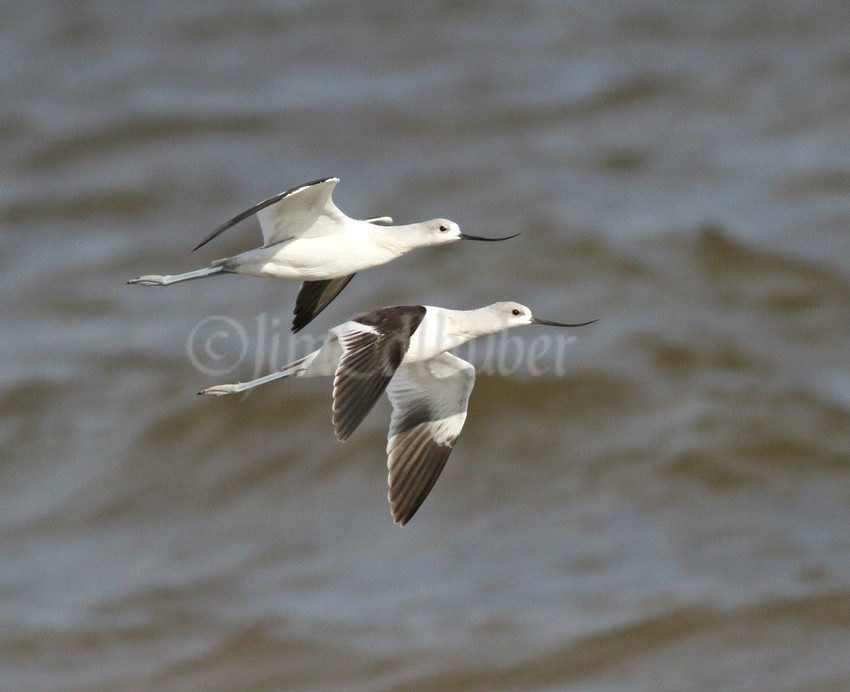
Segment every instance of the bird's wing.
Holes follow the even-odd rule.
[[[353,278],[354,274],[329,280],[305,281],[297,295],[292,326],[292,332],[298,332],[316,317],[321,311],[325,309]]]
[[[386,390],[393,408],[388,437],[387,454],[389,492],[388,496],[394,521],[402,525],[408,522],[428,495],[443,469],[463,426],[466,416],[468,400],[474,385],[475,371],[471,364],[449,353],[444,353],[427,361],[405,364],[399,367]]]
[[[264,247],[292,238],[307,235],[322,235],[338,230],[337,224],[347,218],[332,202],[332,192],[339,179],[334,176],[310,182],[275,195],[255,205],[222,224],[196,246],[193,251],[198,249],[244,219],[257,214],[261,227]]]
[[[426,309],[421,306],[401,306],[380,309],[358,317],[330,330],[338,339],[343,352],[335,373],[333,389],[333,422],[337,438],[341,441],[346,440],[360,424],[385,389],[402,361],[410,343],[410,338],[425,316]]]

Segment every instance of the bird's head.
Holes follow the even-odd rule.
[[[494,326],[499,325],[498,330],[527,325],[543,325],[559,327],[578,327],[588,325],[598,321],[594,320],[580,323],[561,323],[534,317],[530,309],[524,305],[514,302],[499,302],[484,308],[488,315],[488,319]]]
[[[452,243],[461,240],[486,241],[492,242],[506,240],[515,237],[518,233],[506,237],[496,238],[489,238],[471,235],[462,232],[456,223],[447,219],[439,218],[424,222],[420,224],[425,245],[442,245]]]

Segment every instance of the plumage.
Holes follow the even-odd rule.
[[[468,401],[474,385],[475,371],[471,364],[445,351],[432,359],[399,367],[387,388],[387,394],[393,408],[388,437],[387,452],[389,499],[394,520],[401,525],[407,523],[427,496],[442,471],[464,424]]]
[[[211,267],[174,275],[144,275],[127,282],[147,286],[161,286],[229,273],[304,282],[296,302],[293,332],[300,330],[326,308],[357,272],[387,263],[416,248],[452,243],[462,239],[475,240],[503,240],[508,238],[483,238],[462,233],[455,222],[439,218],[417,223],[393,226],[391,217],[382,216],[364,220],[351,219],[337,208],[331,196],[339,178],[329,177],[316,180],[272,196],[236,215],[216,228],[193,249],[198,249],[247,218],[256,215],[262,232],[262,246],[212,262]]]
[[[327,207],[328,203],[331,207],[329,216],[338,218],[341,214],[330,199],[332,191],[338,181],[337,178],[330,177],[315,180],[272,196],[256,204],[220,225],[194,247],[194,252],[230,228],[257,213],[261,227],[264,247],[298,235],[298,225],[293,221],[291,229],[282,233],[274,220],[283,216],[289,211],[297,216],[301,213],[301,209],[308,210],[312,208],[321,209]],[[300,193],[297,206],[293,204],[294,196]],[[273,210],[268,208],[274,206]]]
[[[427,312],[423,306],[402,306],[391,310],[384,309],[356,318],[352,322],[330,331],[336,332],[342,352],[335,374],[333,388],[333,422],[338,439],[343,442],[354,432],[386,388],[407,352],[411,335],[415,332]]]
[[[297,295],[292,325],[293,331],[297,332],[310,322],[329,305],[332,301],[346,286],[354,278],[354,274],[333,279],[313,281],[304,281]]]
[[[446,351],[475,338],[516,326],[531,324],[573,327],[592,323],[564,324],[533,318],[528,308],[516,303],[496,303],[477,310],[458,311],[429,306],[399,306],[380,309],[354,318],[330,330],[322,347],[276,372],[249,382],[214,386],[199,393],[219,396],[239,392],[284,377],[333,376],[333,423],[337,438],[343,442],[357,429],[382,393],[386,391],[393,410],[389,426],[387,452],[389,499],[394,522],[404,525],[411,519],[436,483],[462,430],[475,378],[474,366]]]

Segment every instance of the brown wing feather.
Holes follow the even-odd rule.
[[[430,492],[442,472],[465,422],[468,400],[474,385],[475,371],[472,365],[448,352],[427,361],[402,365],[388,386],[387,391],[393,410],[388,437],[387,453],[389,491],[388,496],[394,521],[403,525],[410,520]]]
[[[337,437],[342,442],[350,436],[366,416],[384,391],[401,363],[408,348],[411,337],[425,316],[426,309],[421,306],[401,306],[377,310],[352,320],[359,326],[337,335],[344,352],[336,370],[333,391],[333,422]]]
[[[404,433],[395,436],[392,442],[390,453],[389,491],[388,496],[394,521],[404,526],[414,515],[430,492],[440,475],[451,453],[457,437],[450,437],[443,443],[438,443],[433,439],[429,424],[423,423]]]

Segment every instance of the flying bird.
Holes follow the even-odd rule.
[[[393,226],[391,217],[377,217],[364,220],[353,220],[338,209],[331,198],[339,178],[330,177],[311,182],[275,195],[246,210],[219,226],[192,250],[197,250],[233,226],[253,215],[259,218],[263,242],[261,247],[212,262],[208,267],[176,275],[144,275],[127,282],[149,286],[161,286],[226,273],[244,274],[258,277],[304,281],[296,299],[292,331],[298,332],[325,309],[359,271],[387,263],[419,247],[443,245],[462,240],[499,241],[515,237],[487,238],[462,233],[455,222],[439,218],[417,223]]]
[[[387,393],[393,409],[389,427],[387,453],[389,500],[394,521],[402,526],[411,519],[433,487],[446,463],[465,421],[468,401],[474,384],[475,370],[471,364],[447,351],[475,338],[518,326],[535,324],[559,327],[587,326],[597,320],[575,324],[559,323],[533,317],[529,308],[514,302],[499,302],[476,310],[454,310],[422,305],[386,307],[354,318],[330,329],[322,347],[275,372],[248,382],[213,386],[198,393],[218,396],[240,392],[280,378],[333,376],[333,424],[337,438],[343,442],[356,430],[383,392]]]

